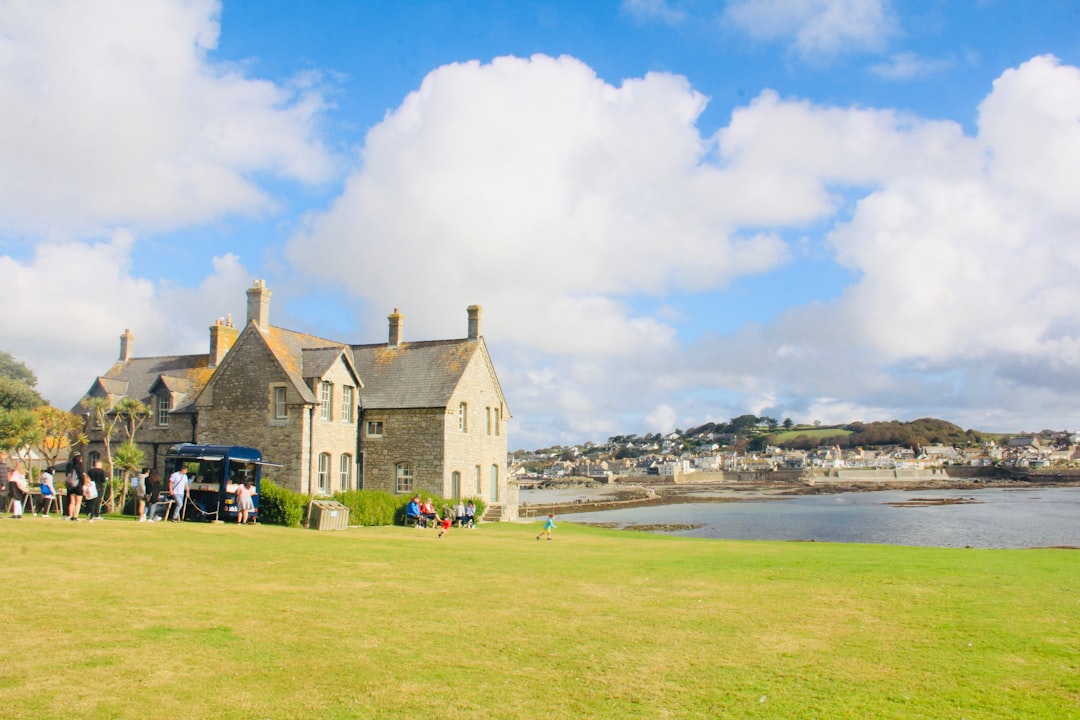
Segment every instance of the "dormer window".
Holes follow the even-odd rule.
[[[157,425],[160,427],[169,427],[169,414],[172,409],[172,396],[168,393],[163,393],[157,396]]]

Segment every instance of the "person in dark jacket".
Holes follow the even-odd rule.
[[[91,523],[96,520],[100,520],[102,497],[107,479],[100,460],[95,460],[93,466],[87,473],[88,479],[95,486],[88,495],[84,489],[84,495],[87,499],[88,513],[88,519]]]
[[[65,484],[67,489],[68,503],[68,514],[67,519],[71,521],[77,521],[80,515],[83,493],[83,488],[86,478],[82,457],[79,453],[74,453],[69,461]]]

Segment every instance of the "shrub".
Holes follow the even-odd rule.
[[[395,495],[384,491],[361,490],[334,494],[334,499],[347,507],[350,512],[349,525],[361,525],[368,526],[404,524],[405,508],[412,495]],[[444,505],[452,510],[457,501],[432,495],[432,500],[437,512],[442,515]],[[482,500],[473,499],[477,507],[476,516],[480,518],[486,505]]]
[[[306,495],[289,490],[278,485],[269,480],[264,479],[261,483],[258,507],[258,515],[261,523],[283,525],[289,527],[298,527],[303,522],[309,499]]]
[[[389,525],[394,523],[396,514],[408,500],[384,491],[349,491],[335,494],[334,499],[347,507],[350,512],[349,521],[351,525],[362,525],[366,526]]]

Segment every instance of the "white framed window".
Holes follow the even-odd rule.
[[[482,497],[482,470],[480,465],[475,466],[474,489],[475,496]]]
[[[318,475],[317,479],[319,491],[324,493],[328,492],[330,470],[331,466],[331,457],[329,453],[320,453],[318,460]]]
[[[169,427],[169,414],[172,408],[172,398],[170,393],[163,393],[157,396],[157,425],[160,427]]]
[[[343,388],[342,411],[342,422],[350,424],[354,421],[355,388],[346,384]]]
[[[383,437],[384,425],[383,421],[367,421],[366,426],[366,435],[369,437]]]
[[[411,464],[406,462],[395,464],[396,490],[398,494],[413,492],[413,470]]]
[[[451,497],[456,498],[461,498],[461,475],[460,471],[453,471],[451,475]]]
[[[327,381],[320,382],[319,395],[320,416],[322,420],[331,421],[333,418],[332,398],[333,388],[333,384]]]
[[[352,490],[352,456],[348,454],[341,454],[339,459],[340,463],[339,470],[339,488],[342,492]]]
[[[501,418],[500,408],[493,408],[494,428],[494,434],[498,437],[500,434],[500,416]]]
[[[285,386],[273,386],[273,418],[278,420],[287,419],[288,415],[288,411],[286,399],[287,397],[287,391]]]
[[[464,402],[459,403],[458,416],[459,428],[460,432],[464,433],[468,432],[468,421],[467,404]]]
[[[498,465],[492,464],[490,467],[490,498],[492,502],[499,502],[499,470]]]

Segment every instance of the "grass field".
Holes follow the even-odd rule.
[[[966,718],[1080,718],[1080,553],[1067,550],[986,550],[696,540],[587,528],[560,519],[553,542],[533,540],[539,525],[497,524],[435,538],[434,531],[387,527],[329,533],[264,526],[141,524],[115,518],[90,525],[27,517],[20,521],[0,519],[0,539],[6,551],[0,574],[8,620],[0,648],[0,715],[6,718],[695,718]]]
[[[835,437],[846,437],[853,434],[851,430],[835,428],[807,428],[787,430],[782,430],[772,435],[773,442],[778,443],[787,442],[801,436],[813,439]]]

